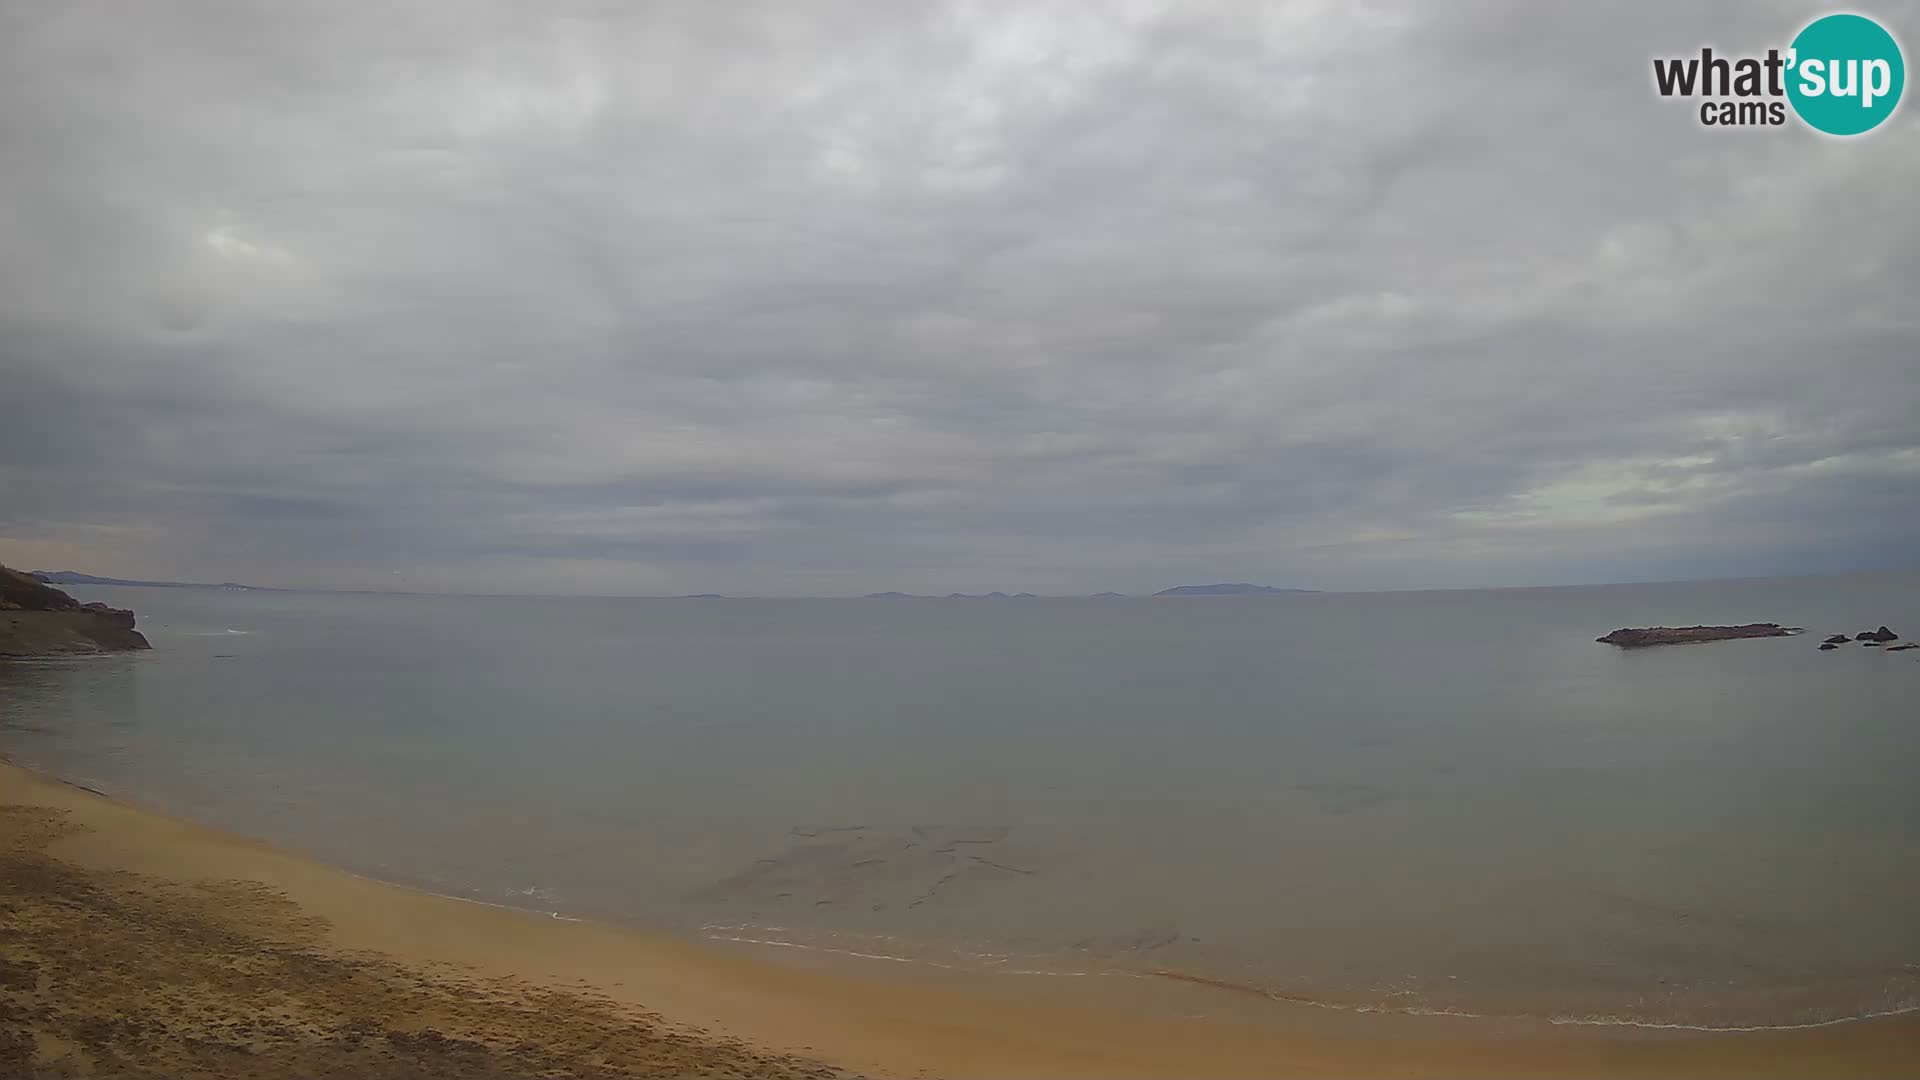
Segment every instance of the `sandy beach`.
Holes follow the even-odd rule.
[[[1740,1033],[1671,1032],[1341,1013],[1262,1002],[1253,1010],[1210,988],[1174,988],[1209,1006],[1205,1018],[1169,1019],[1114,1002],[987,992],[978,986],[787,963],[612,926],[468,903],[369,880],[254,842],[155,814],[13,765],[0,765],[0,1071],[8,1075],[228,1076],[375,1075],[1038,1076],[1905,1075],[1920,1058],[1920,1018],[1902,1017],[1799,1030]]]

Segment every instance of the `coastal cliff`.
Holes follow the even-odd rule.
[[[42,583],[23,573],[0,565],[0,657],[63,655],[149,649],[149,643],[135,628],[134,612],[97,603],[82,603],[61,590]]]

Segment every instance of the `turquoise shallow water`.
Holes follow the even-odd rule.
[[[1920,651],[1816,650],[1820,636],[1882,624],[1920,636],[1920,573],[1835,578],[1552,589],[1175,600],[978,601],[511,599],[95,588],[75,594],[135,608],[156,649],[140,656],[0,664],[0,753],[161,808],[289,845],[362,872],[467,897],[708,934],[1004,971],[1178,972],[1344,1007],[1539,1014],[1591,1021],[1744,1026],[1817,1022],[1920,1005]],[[1751,622],[1804,625],[1805,636],[1624,652],[1591,640],[1621,625]]]

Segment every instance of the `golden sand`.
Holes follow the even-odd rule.
[[[1072,992],[1001,994],[926,977],[892,978],[817,962],[795,965],[595,922],[575,922],[448,899],[364,879],[260,844],[148,812],[9,765],[0,765],[0,1075],[223,1076],[829,1076],[839,1071],[898,1076],[1899,1076],[1920,1073],[1920,1017],[1902,1017],[1791,1031],[1726,1033],[1563,1027],[1540,1023],[1348,1014],[1268,1002],[1237,1012],[1223,992],[1190,986],[1180,992],[1212,996],[1204,1018],[1174,1019]]]

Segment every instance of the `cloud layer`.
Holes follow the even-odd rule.
[[[879,590],[1139,591],[1199,578],[1369,588],[1825,571],[1911,562],[1920,523],[1920,118],[1911,102],[1876,134],[1845,142],[1790,128],[1714,131],[1651,89],[1652,56],[1781,46],[1814,11],[1786,5],[926,4],[117,4],[0,4],[0,559],[98,572],[332,586],[543,592],[833,594]],[[1920,14],[1908,3],[1875,12],[1905,43],[1920,42]]]

